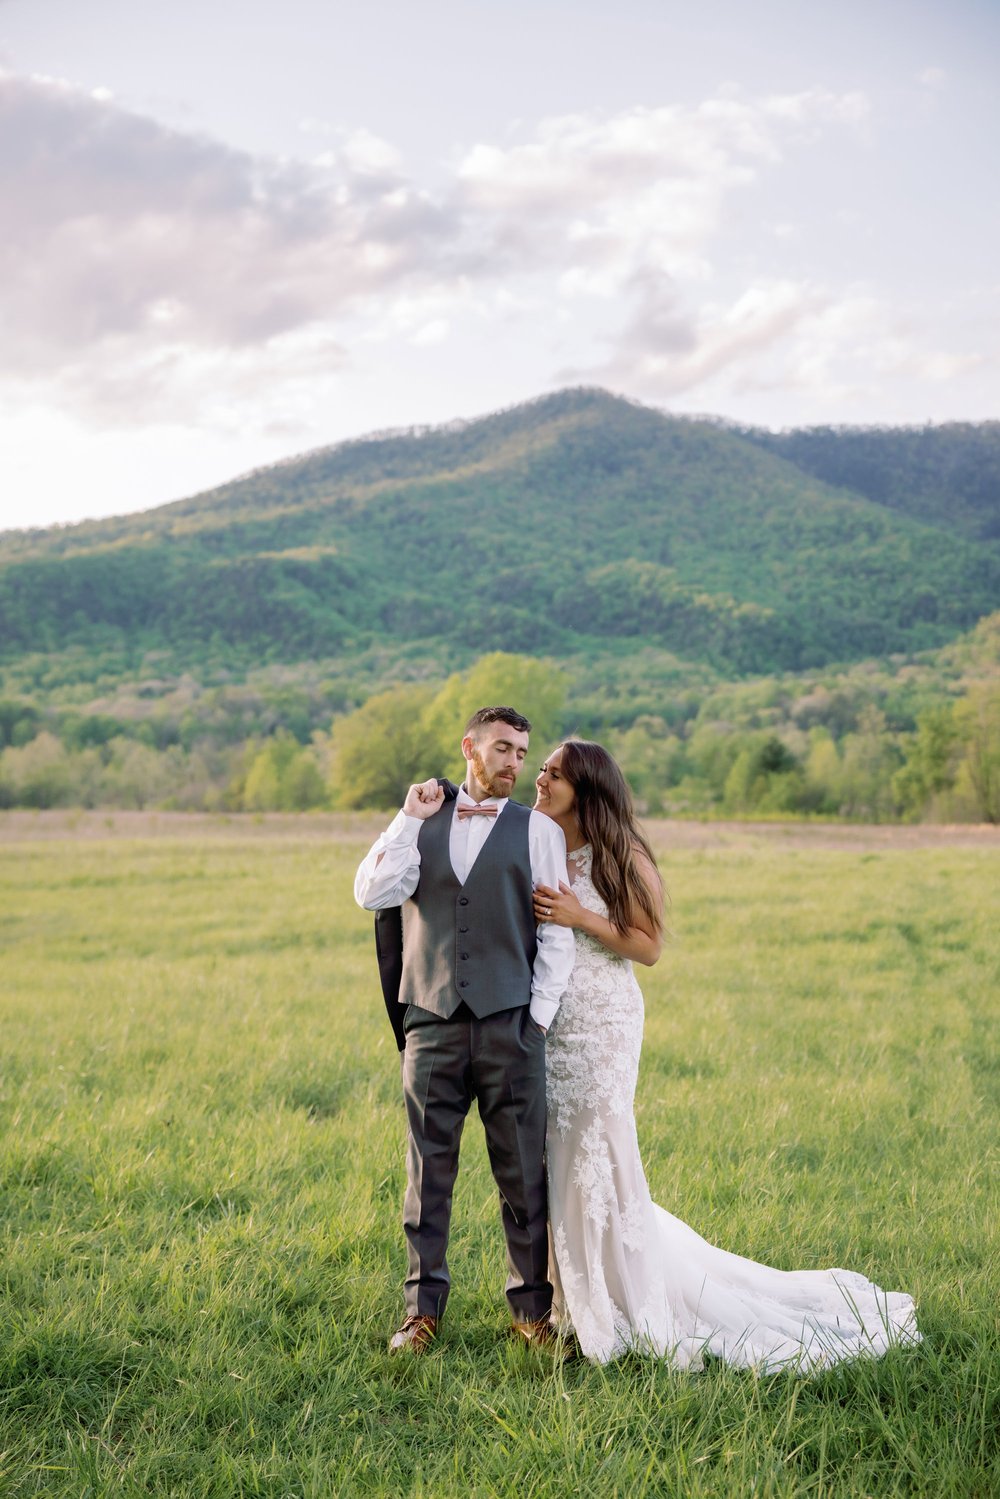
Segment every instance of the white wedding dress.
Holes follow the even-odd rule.
[[[705,1353],[762,1373],[786,1368],[806,1372],[858,1357],[880,1355],[892,1343],[919,1341],[912,1298],[883,1290],[856,1273],[839,1269],[785,1272],[713,1247],[688,1226],[651,1201],[640,1157],[632,1108],[644,1025],[642,995],[629,962],[577,931],[575,968],[547,1040],[548,1165],[554,1319],[563,1330],[573,1332],[585,1357],[603,1363],[629,1350],[665,1357],[677,1368],[700,1368]],[[590,845],[569,854],[572,888],[583,906],[607,916],[607,907],[592,884]]]

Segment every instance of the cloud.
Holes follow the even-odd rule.
[[[787,95],[774,95],[763,99],[761,111],[765,117],[776,120],[789,121],[805,127],[814,127],[821,124],[859,125],[870,115],[870,104],[866,95],[858,90],[839,95],[826,90],[815,89]]]
[[[631,274],[639,257],[681,270],[698,268],[706,242],[717,226],[721,201],[730,190],[750,183],[761,164],[778,156],[774,133],[763,125],[761,114],[727,101],[712,101],[698,109],[633,109],[611,117],[569,116],[543,122],[532,141],[506,149],[481,144],[468,153],[457,169],[458,200],[465,216],[473,218],[488,237],[493,255],[510,269],[555,262],[565,268],[605,266],[618,276]]]
[[[0,298],[8,363],[30,374],[51,368],[53,362],[110,344],[118,355],[133,349],[246,348],[337,316],[357,302],[403,282],[448,232],[440,211],[401,178],[393,152],[368,134],[351,136],[319,164],[260,159],[211,139],[182,133],[51,80],[8,77],[0,77],[0,193],[17,207],[0,250]]]
[[[635,278],[631,316],[608,340],[611,349],[604,360],[558,371],[560,383],[597,382],[652,402],[686,406],[716,403],[724,409],[736,400],[777,391],[816,403],[826,412],[847,404],[882,404],[887,389],[942,388],[966,375],[985,372],[993,362],[981,353],[941,348],[941,332],[929,323],[920,308],[908,312],[890,304],[863,286],[836,287],[803,280],[759,279],[728,303],[706,301],[688,311],[681,290],[669,278],[648,274]]]
[[[819,90],[754,99],[715,96],[696,106],[635,107],[612,115],[577,114],[542,121],[530,140],[506,148],[478,143],[457,165],[456,199],[463,221],[475,223],[479,240],[493,263],[509,273],[546,265],[558,265],[565,291],[603,295],[618,289],[645,265],[679,276],[704,279],[711,272],[711,247],[733,194],[750,189],[763,172],[777,165],[793,143],[811,140],[821,128],[856,126],[868,117],[868,101],[859,93],[839,95]]]
[[[815,90],[754,100],[726,92],[699,104],[568,115],[540,121],[526,138],[502,146],[481,142],[455,162],[451,180],[435,195],[408,176],[399,150],[367,130],[347,132],[309,120],[301,128],[321,149],[311,161],[264,158],[128,111],[103,90],[86,93],[61,80],[0,74],[0,193],[17,207],[0,248],[0,322],[4,335],[6,384],[108,420],[235,420],[233,412],[287,407],[276,420],[293,423],[313,388],[364,350],[394,339],[429,350],[459,325],[489,332],[514,318],[583,306],[625,309],[605,359],[576,372],[635,390],[671,394],[747,365],[815,317],[827,294],[798,282],[754,278],[726,301],[714,289],[721,238],[734,196],[745,194],[793,148],[824,130],[857,127],[868,114],[864,96]]]
[[[667,400],[699,387],[726,370],[733,375],[761,358],[823,310],[829,294],[807,284],[781,280],[754,284],[727,306],[711,302],[687,313],[673,281],[649,272],[635,279],[633,314],[613,339],[613,352],[603,363],[586,368],[573,368],[560,372],[565,380],[596,380],[618,388],[626,387],[652,400]]]

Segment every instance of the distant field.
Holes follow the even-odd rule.
[[[3,1495],[356,1496],[848,1496],[930,1495],[985,1499],[1000,1490],[998,917],[1000,842],[996,830],[653,824],[671,897],[672,942],[659,966],[642,974],[648,1030],[638,1105],[640,1139],[655,1197],[717,1243],[783,1267],[847,1265],[918,1296],[925,1345],[808,1381],[714,1369],[694,1377],[636,1358],[606,1369],[561,1365],[505,1342],[502,1237],[479,1125],[470,1120],[455,1208],[452,1302],[438,1351],[420,1363],[388,1362],[383,1348],[400,1310],[403,1130],[396,1055],[376,991],[369,918],[350,899],[354,867],[381,820],[367,817],[220,819],[120,813],[0,815],[0,1237],[0,1491]]]
[[[29,841],[157,838],[208,839],[230,838],[357,839],[368,845],[387,823],[388,815],[368,812],[338,813],[197,814],[148,811],[71,809],[54,811],[0,810],[0,844]],[[668,857],[672,849],[724,848],[739,844],[762,844],[785,848],[839,849],[861,851],[927,848],[974,848],[1000,855],[1000,827],[984,824],[848,824],[838,821],[781,819],[748,821],[715,819],[709,821],[654,819],[645,824],[658,851]]]

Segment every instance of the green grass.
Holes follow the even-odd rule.
[[[352,904],[351,878],[366,841],[249,833],[185,838],[38,841],[0,847],[0,1265],[0,1493],[7,1495],[336,1496],[856,1496],[925,1495],[986,1499],[1000,1488],[1000,1269],[996,1249],[1000,1051],[997,1033],[996,853],[958,848],[869,853],[775,848],[749,835],[719,850],[665,852],[675,939],[656,970],[642,971],[648,1030],[636,1112],[654,1197],[717,1243],[784,1267],[847,1265],[917,1295],[924,1345],[807,1380],[712,1369],[684,1377],[653,1361],[564,1365],[506,1342],[500,1224],[478,1122],[470,1119],[455,1209],[450,1312],[437,1350],[422,1361],[388,1361],[384,1344],[400,1313],[404,1133],[396,1055],[376,992],[369,919]]]

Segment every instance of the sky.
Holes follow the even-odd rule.
[[[912,424],[1000,418],[1000,206],[995,163],[1000,130],[1000,0],[468,0],[0,0],[0,528],[38,526],[148,509],[297,453],[368,432],[475,417],[571,385],[597,385],[670,412],[718,415],[775,428],[832,423]]]

